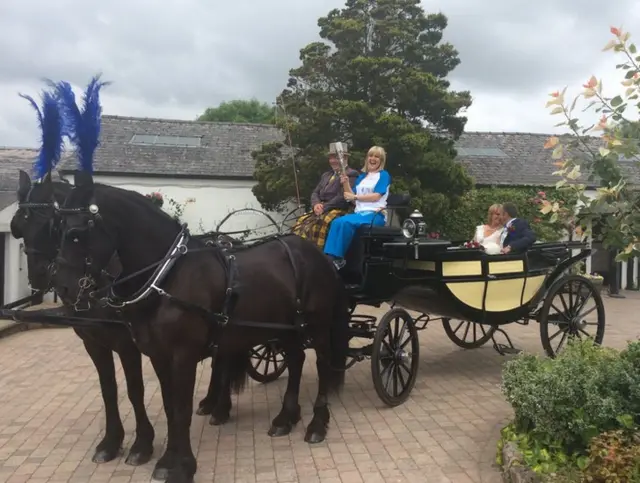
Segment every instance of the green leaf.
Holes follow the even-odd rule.
[[[623,101],[622,97],[618,95],[619,96],[615,96],[612,100],[611,98],[610,104],[614,107],[616,107],[622,104],[623,102]]]
[[[576,463],[579,469],[584,471],[587,467],[588,466],[590,461],[588,457],[586,456],[581,456],[577,458]]]
[[[626,429],[633,429],[635,425],[634,422],[634,418],[632,415],[628,414],[624,414],[616,417],[616,419],[620,424],[620,425]]]
[[[628,51],[632,54],[635,54],[637,50],[635,44],[631,43],[628,47]]]

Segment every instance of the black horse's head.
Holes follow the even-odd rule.
[[[49,174],[41,182],[33,183],[27,173],[21,170],[17,192],[18,200],[18,209],[11,221],[10,225],[12,236],[17,239],[23,239],[27,258],[28,276],[31,287],[36,290],[47,290],[51,283],[51,270],[59,245],[59,219],[57,215],[58,200],[56,200],[56,192],[60,198],[65,187],[67,191],[71,188],[63,183],[53,183]]]
[[[107,226],[101,214],[99,199],[91,174],[82,171],[75,174],[75,185],[66,198],[60,210],[61,218],[61,235],[60,248],[56,261],[56,270],[54,280],[55,288],[64,302],[74,305],[77,309],[81,301],[85,304],[90,303],[90,297],[106,274],[107,267],[117,249],[117,232]]]

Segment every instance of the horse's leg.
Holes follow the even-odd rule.
[[[305,358],[305,354],[303,348],[296,342],[290,343],[283,347],[288,370],[288,382],[281,411],[274,419],[268,433],[271,436],[281,436],[289,434],[293,428],[301,419],[301,409],[299,403],[299,399],[300,385]]]
[[[153,480],[163,481],[167,479],[170,471],[176,464],[176,450],[170,445],[174,444],[175,440],[172,436],[173,430],[173,416],[171,392],[171,361],[168,359],[163,359],[152,357],[150,359],[159,380],[164,409],[167,420],[167,444],[165,451],[156,464],[152,476]]]
[[[86,350],[93,362],[98,373],[105,410],[106,422],[105,435],[96,448],[92,461],[95,463],[103,463],[111,461],[119,456],[124,438],[124,429],[120,416],[118,406],[118,392],[117,383],[115,375],[115,368],[112,351],[94,342],[90,339],[82,338]]]
[[[142,358],[140,352],[132,341],[127,343],[125,347],[118,351],[119,355],[126,379],[129,399],[133,407],[136,420],[136,438],[132,446],[126,459],[126,464],[136,466],[147,463],[151,459],[153,452],[153,443],[155,435],[154,429],[148,417],[145,406],[144,399],[144,384],[142,370]]]
[[[198,359],[192,355],[198,352],[186,347],[173,353],[171,368],[171,399],[173,418],[169,423],[173,429],[169,434],[168,447],[174,448],[176,453],[175,464],[170,470],[166,483],[193,483],[193,478],[197,470],[197,462],[192,450],[190,434],[193,410],[193,400]]]
[[[207,395],[199,403],[196,412],[197,415],[207,415],[211,414],[217,402],[217,396],[216,392],[218,387],[216,379],[220,377],[216,373],[216,365],[214,360],[212,357],[211,364],[211,368],[212,366],[210,381],[208,388]]]
[[[224,424],[229,421],[232,406],[231,395],[232,376],[230,372],[232,368],[230,361],[223,357],[219,356],[215,359],[211,382],[212,392],[215,392],[215,403],[211,415],[209,423],[216,426]]]
[[[313,411],[314,415],[307,428],[304,440],[308,443],[319,443],[325,440],[330,420],[330,413],[328,407],[328,396],[331,374],[331,369],[328,362],[318,357],[316,363],[318,378],[318,391]]]

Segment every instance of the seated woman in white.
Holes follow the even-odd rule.
[[[502,221],[502,205],[498,204],[494,204],[489,208],[487,222],[486,224],[477,226],[474,238],[474,240],[482,246],[487,254],[494,255],[501,253],[501,236],[504,228]]]

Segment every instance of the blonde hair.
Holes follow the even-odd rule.
[[[367,161],[369,156],[374,155],[380,159],[380,166],[379,170],[384,170],[386,163],[386,152],[383,147],[378,146],[374,146],[369,149],[365,158],[364,166],[362,172],[368,172],[368,165]]]
[[[488,212],[487,221],[487,225],[491,225],[492,221],[492,215],[496,212],[500,212],[503,208],[502,204],[494,204],[489,207]]]

